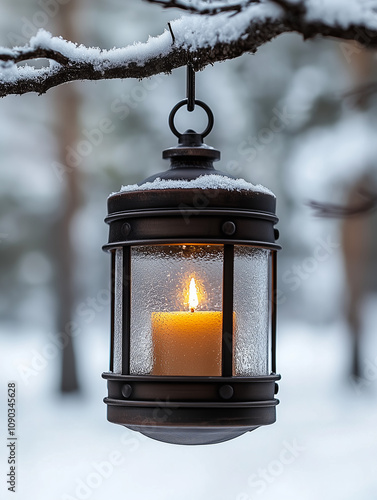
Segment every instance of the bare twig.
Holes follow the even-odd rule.
[[[362,85],[361,85],[356,88],[346,92],[341,96],[344,98],[353,98],[356,104],[357,104],[363,101],[364,99],[369,97],[377,92],[377,82],[369,82]]]
[[[172,39],[172,43],[174,46],[175,42],[175,36],[170,22],[166,23],[168,24],[168,26]]]
[[[367,199],[358,205],[359,206],[350,207],[332,204],[330,203],[321,203],[314,201],[309,201],[308,206],[315,210],[315,215],[319,217],[330,218],[347,218],[355,216],[362,215],[374,211],[377,207],[377,194],[363,191],[359,192]]]

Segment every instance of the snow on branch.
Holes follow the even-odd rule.
[[[206,2],[202,0],[145,0],[151,3],[163,4],[165,8],[176,7],[194,12],[169,23],[169,29],[157,37],[151,38],[146,42],[109,50],[80,46],[52,35],[41,29],[25,47],[0,48],[0,97],[12,94],[23,94],[29,92],[43,93],[55,86],[75,80],[95,80],[119,78],[135,78],[140,79],[160,73],[167,73],[191,61],[196,71],[209,64],[237,57],[245,53],[254,53],[261,46],[280,34],[288,32],[301,33],[305,39],[320,35],[356,41],[369,48],[377,48],[377,0],[289,0],[238,0]],[[47,58],[49,66],[35,69],[30,61]]]

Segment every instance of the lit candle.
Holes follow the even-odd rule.
[[[199,302],[195,279],[192,277],[189,288],[189,311],[163,312],[152,312],[152,335],[154,358],[152,375],[180,376],[221,376],[222,328],[222,311],[196,311]]]

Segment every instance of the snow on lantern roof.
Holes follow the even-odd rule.
[[[213,174],[209,175],[203,175],[195,179],[189,180],[166,180],[157,178],[152,182],[147,182],[140,185],[136,184],[132,185],[122,186],[120,192],[128,192],[150,190],[177,189],[222,189],[232,191],[253,191],[253,192],[266,194],[275,197],[274,193],[267,188],[259,184],[257,185],[250,183],[241,178],[235,179],[220,175]],[[112,195],[117,193],[112,193]]]

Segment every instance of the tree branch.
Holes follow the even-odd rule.
[[[190,62],[197,71],[209,64],[238,57],[245,53],[255,53],[258,48],[282,33],[293,32],[301,33],[305,39],[319,36],[334,37],[347,40],[356,40],[366,47],[377,48],[377,1],[361,2],[357,0],[347,0],[344,10],[335,9],[332,0],[323,1],[320,5],[317,0],[241,0],[236,3],[222,5],[224,10],[212,15],[203,15],[203,7],[219,9],[220,1],[209,4],[201,1],[191,2],[184,0],[145,0],[152,3],[164,4],[165,7],[198,8],[201,14],[190,14],[170,23],[171,31],[165,30],[159,37],[151,38],[146,42],[110,51],[80,46],[56,37],[42,30],[26,46],[13,49],[0,48],[0,97],[12,94],[23,94],[29,92],[43,93],[55,86],[75,80],[96,80],[120,78],[135,78],[140,79],[162,73],[167,73]],[[40,58],[49,59],[50,66],[38,69],[28,65],[19,67],[19,63]],[[350,13],[347,17],[344,12],[351,7]]]
[[[62,65],[66,65],[70,63],[69,58],[58,52],[50,49],[45,48],[40,48],[32,49],[27,47],[20,49],[16,49],[11,53],[0,53],[0,60],[5,62],[9,61],[13,63],[17,63],[29,60],[44,58],[53,60]]]
[[[229,12],[239,13],[246,7],[252,4],[257,4],[261,3],[261,0],[245,0],[230,4],[225,4],[219,1],[213,2],[210,4],[203,2],[198,2],[194,3],[186,0],[144,0],[147,2],[160,5],[165,9],[176,8],[188,12],[203,15],[216,15],[220,13]]]

